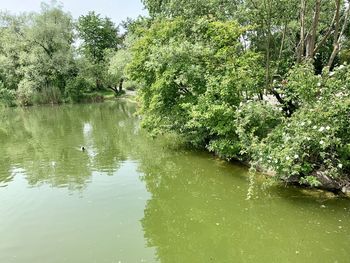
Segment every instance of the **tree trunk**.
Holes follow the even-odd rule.
[[[340,0],[336,0],[336,10],[335,10],[333,18],[327,31],[324,35],[322,39],[316,46],[314,50],[314,54],[316,54],[320,47],[322,47],[326,42],[331,34],[334,24],[338,16],[340,9]]]
[[[271,39],[272,35],[271,30],[271,4],[270,0],[267,1],[267,6],[266,7],[268,10],[268,12],[266,20],[267,32],[266,51],[266,64],[265,81],[265,85],[266,91],[270,90],[271,76],[271,53],[270,55]],[[265,5],[266,5],[266,4],[264,1]]]
[[[121,78],[119,84],[119,92],[120,94],[123,90],[123,86],[124,80],[125,79]]]
[[[300,19],[300,42],[299,49],[297,52],[297,62],[299,63],[302,59],[304,55],[305,47],[305,14],[306,4],[305,0],[301,0]]]
[[[307,47],[306,52],[307,50],[306,59],[310,59],[313,60],[314,58],[314,52],[316,43],[317,31],[319,22],[320,14],[321,0],[316,0],[315,8],[312,26],[311,33],[311,34],[307,39]]]
[[[333,50],[331,55],[327,66],[330,68],[331,68],[334,62],[335,58],[339,52],[341,48],[341,39],[344,33],[344,32],[348,25],[349,21],[349,16],[350,10],[349,1],[347,4],[347,9],[345,14],[342,28],[339,34],[340,26],[340,16],[339,11],[337,12],[335,21],[336,25],[335,29],[333,46]],[[339,5],[339,10],[340,8],[340,0],[337,0],[337,5]]]

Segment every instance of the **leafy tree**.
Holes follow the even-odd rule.
[[[0,68],[0,79],[3,84],[3,88],[11,90],[16,90],[19,82],[22,76],[19,70],[20,66],[21,66],[20,59],[23,50],[29,49],[27,42],[23,40],[24,31],[26,27],[27,20],[29,19],[28,16],[23,15],[19,16],[13,16],[7,13],[0,13],[0,56],[0,64],[2,65]]]
[[[30,43],[30,50],[23,55],[22,59],[23,63],[22,70],[26,79],[35,81],[35,86],[39,91],[45,88],[56,87],[62,91],[64,90],[66,78],[69,76],[73,61],[73,51],[72,46],[73,40],[73,22],[71,16],[62,11],[62,7],[53,5],[42,4],[42,8],[41,13],[33,16],[32,21],[32,25],[25,30],[25,40]]]
[[[151,16],[150,24],[133,27],[139,38],[131,49],[133,62],[127,67],[131,77],[143,84],[139,94],[144,125],[155,134],[169,131],[179,133],[194,145],[206,148],[225,158],[236,158],[251,161],[254,167],[275,171],[278,179],[289,180],[293,177],[297,182],[314,186],[326,183],[326,178],[335,183],[337,189],[350,179],[344,180],[349,160],[347,140],[349,134],[347,128],[348,95],[347,82],[349,67],[339,66],[339,62],[347,59],[348,30],[350,9],[348,1],[263,0],[231,1],[211,1],[143,0]],[[329,124],[331,119],[336,119],[340,122],[334,128]],[[310,131],[310,121],[321,132]],[[333,128],[338,132],[332,134]],[[321,138],[322,143],[316,141]]]
[[[118,28],[114,24],[109,18],[101,18],[100,15],[90,11],[87,15],[79,17],[77,27],[79,36],[83,42],[81,46],[83,52],[87,57],[91,57],[94,63],[98,63],[104,60],[104,53],[106,49],[112,49],[117,50],[119,45]]]
[[[96,84],[96,88],[100,89],[106,85],[106,79],[105,72],[108,71],[108,58],[106,58],[106,50],[117,50],[120,43],[120,40],[118,34],[118,29],[109,18],[101,18],[100,15],[90,11],[87,15],[79,17],[77,25],[78,34],[82,42],[81,46],[80,48],[84,57],[85,65],[83,65],[84,77],[90,78],[94,78]]]
[[[136,35],[129,31],[124,37],[123,48],[114,53],[111,54],[107,57],[110,57],[109,62],[108,73],[110,78],[110,82],[108,88],[114,91],[116,95],[123,93],[123,84],[128,81],[128,76],[126,71],[128,64],[132,61],[132,57],[131,48],[137,38]]]
[[[71,16],[62,11],[62,7],[53,2],[52,5],[42,4],[41,12],[37,14],[35,13],[29,15],[15,16],[4,14],[2,20],[3,41],[1,45],[1,53],[0,58],[6,66],[0,71],[4,85],[6,89],[16,90],[19,103],[25,105],[32,104],[34,96],[42,96],[41,103],[58,102],[65,87],[66,79],[70,77],[73,64],[73,22]]]
[[[124,49],[122,49],[118,51],[111,57],[109,64],[108,73],[110,76],[110,80],[111,80],[110,84],[108,88],[114,91],[116,95],[123,92],[123,84],[126,78],[125,69],[128,63],[130,62],[131,58],[129,51]]]
[[[191,18],[207,16],[208,17],[213,17],[221,19],[225,19],[232,18],[237,10],[238,4],[241,1],[235,0],[202,0],[192,1],[170,0],[143,0],[143,2],[152,17],[160,16],[169,18],[180,17]]]
[[[235,22],[219,22],[206,19],[200,19],[190,24],[184,19],[178,18],[173,20],[156,22],[152,26],[136,44],[133,50],[133,60],[128,69],[130,74],[133,79],[143,84],[143,88],[139,91],[142,104],[141,112],[144,116],[144,125],[155,132],[175,131],[187,137],[194,145],[202,147],[206,146],[211,150],[229,158],[236,156],[239,151],[236,139],[234,126],[228,124],[234,115],[235,109],[242,100],[259,94],[259,82],[261,82],[261,69],[258,63],[259,55],[252,53],[243,54],[239,39],[246,29],[241,27]],[[228,146],[223,146],[223,142],[230,142]]]

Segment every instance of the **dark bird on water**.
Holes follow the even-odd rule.
[[[84,146],[82,146],[81,149],[83,151],[85,151],[86,150]]]

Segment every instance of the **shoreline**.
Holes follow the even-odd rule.
[[[315,171],[314,173],[321,182],[323,186],[315,187],[311,187],[307,185],[304,185],[299,182],[299,178],[295,176],[286,177],[285,180],[278,180],[278,184],[279,183],[297,187],[303,190],[318,191],[322,191],[333,194],[340,197],[345,197],[350,198],[350,180],[346,180],[343,178],[331,178],[327,176],[321,171]],[[101,103],[111,101],[125,100],[132,103],[138,103],[136,99],[137,95],[137,91],[125,90],[125,93],[118,97],[115,97],[114,94],[103,94],[98,101],[87,101],[76,103],[68,103],[64,102],[60,103],[54,103],[42,104],[23,106],[14,106],[8,108],[24,108],[36,106],[40,107],[43,106],[59,106],[67,104],[75,105],[76,104],[86,104]],[[252,165],[247,161],[242,161],[238,159],[226,160],[205,149],[205,152],[211,154],[217,158],[226,162],[229,163],[242,165],[248,169],[252,168]],[[264,176],[267,180],[275,176],[275,171],[267,171],[261,167],[256,167],[256,171]]]

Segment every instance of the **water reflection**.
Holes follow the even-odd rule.
[[[250,201],[245,200],[247,191],[246,169],[221,162],[205,154],[182,151],[170,151],[162,150],[154,154],[144,155],[140,168],[144,174],[142,178],[152,196],[147,202],[144,217],[141,221],[148,247],[155,247],[158,262],[325,262],[344,261],[348,255],[347,249],[350,231],[348,220],[350,204],[346,199],[321,199],[301,194],[298,190],[274,187],[263,190],[257,186],[255,194],[257,198]],[[337,242],[329,242],[330,237]]]
[[[232,262],[231,259],[238,259],[246,256],[236,246],[244,240],[241,232],[237,234],[237,229],[241,227],[243,222],[239,216],[245,209],[245,203],[232,197],[244,196],[243,179],[240,185],[230,185],[231,172],[236,172],[238,176],[242,171],[238,168],[231,170],[227,168],[208,164],[213,161],[204,156],[199,155],[191,158],[170,156],[161,161],[163,167],[148,167],[143,178],[146,183],[148,190],[152,193],[152,197],[147,203],[145,211],[145,217],[141,220],[148,246],[157,248],[157,254],[159,262]],[[217,181],[217,176],[223,177]]]
[[[111,175],[119,168],[121,163],[128,159],[128,150],[131,146],[131,132],[137,125],[138,119],[131,117],[136,107],[126,102],[115,104],[82,105],[55,107],[15,109],[6,110],[1,114],[0,145],[0,183],[5,185],[12,181],[18,170],[22,170],[21,174],[25,176],[29,184],[34,186],[42,183],[46,183],[56,187],[67,187],[71,189],[82,189],[88,183],[93,171],[101,171]],[[85,153],[79,149],[82,145],[88,149]]]
[[[128,243],[124,258],[141,257],[155,251],[158,262],[345,262],[348,257],[348,245],[350,241],[349,217],[350,205],[348,200],[323,200],[321,204],[319,199],[301,195],[298,191],[291,189],[270,188],[263,191],[256,189],[256,199],[246,201],[247,186],[246,169],[220,161],[205,153],[193,152],[179,148],[173,138],[150,140],[139,128],[139,120],[133,115],[136,105],[125,102],[88,105],[11,109],[0,114],[0,187],[10,184],[18,177],[23,177],[30,186],[49,185],[56,189],[47,191],[38,188],[37,195],[20,187],[23,192],[17,192],[15,187],[4,197],[12,201],[3,209],[6,213],[2,231],[6,243],[12,236],[12,223],[22,227],[17,236],[27,232],[27,240],[32,240],[33,234],[19,215],[22,210],[31,224],[39,224],[36,229],[42,230],[38,217],[49,226],[53,222],[66,222],[60,227],[44,232],[51,236],[72,239],[61,251],[65,253],[78,244],[88,241],[93,243],[88,251],[94,249],[94,255],[100,255],[98,262],[106,262],[107,255],[98,252],[109,246],[109,256]],[[86,190],[86,198],[74,199],[59,193],[56,188],[67,188],[71,190],[83,190],[89,185],[96,186]],[[36,208],[38,201],[50,196],[55,197]],[[100,184],[89,183],[94,176],[101,176]],[[78,225],[82,228],[80,234],[73,234]],[[22,205],[27,196],[30,205]],[[73,251],[70,255],[74,259],[78,254]],[[96,231],[96,222],[104,222],[98,225],[100,230]],[[85,153],[80,150],[82,144],[86,147]],[[135,248],[135,236],[140,245]],[[144,248],[143,236],[149,249]],[[70,262],[89,262],[84,259]],[[50,249],[57,249],[54,242]],[[30,247],[27,253],[34,254]],[[86,247],[81,246],[82,251],[87,251]],[[41,244],[43,237],[36,240]],[[12,252],[8,251],[5,256],[10,256]],[[18,244],[19,237],[12,244]],[[143,183],[138,180],[139,175]],[[94,243],[95,238],[99,244]]]

